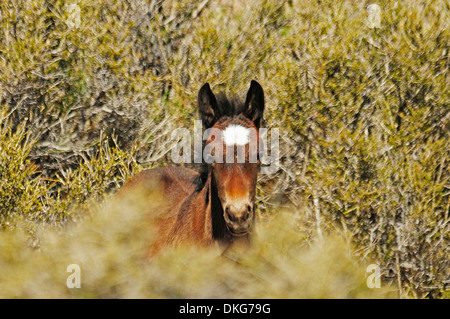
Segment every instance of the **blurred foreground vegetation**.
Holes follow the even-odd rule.
[[[378,1],[381,23],[370,21],[366,1],[181,1],[137,0],[85,1],[7,0],[0,3],[0,264],[0,297],[222,297],[349,298],[372,297],[448,298],[450,293],[450,219],[449,215],[450,101],[450,6],[448,1]],[[247,253],[238,252],[219,257],[216,250],[187,248],[167,252],[149,265],[142,265],[139,253],[152,237],[136,212],[109,207],[107,201],[126,180],[144,168],[170,165],[171,133],[176,127],[192,127],[196,114],[196,95],[201,85],[208,81],[216,92],[244,94],[253,78],[263,85],[266,97],[266,127],[281,128],[281,159],[278,174],[260,176],[258,191],[258,238]],[[81,290],[66,288],[67,264],[80,264],[83,273]],[[378,264],[382,272],[382,289],[369,289],[366,284],[367,265]]]

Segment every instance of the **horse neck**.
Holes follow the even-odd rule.
[[[207,206],[209,211],[205,212],[210,215],[212,239],[216,240],[225,244],[231,243],[233,240],[233,236],[229,232],[226,226],[224,218],[224,213],[222,205],[218,195],[217,185],[210,168],[205,186],[207,188],[206,197],[206,201],[210,203]]]

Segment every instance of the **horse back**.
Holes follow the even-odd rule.
[[[159,215],[167,217],[178,212],[181,205],[189,195],[190,195],[197,189],[199,181],[199,173],[193,170],[182,167],[166,167],[164,168],[156,168],[145,170],[136,175],[127,182],[120,190],[117,195],[118,198],[130,199],[143,201],[142,205],[149,207],[153,211],[151,213],[156,213],[156,209]]]

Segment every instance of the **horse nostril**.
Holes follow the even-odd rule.
[[[242,207],[238,208],[237,208],[233,206],[230,208],[230,206],[226,206],[225,210],[225,214],[224,214],[227,220],[233,222],[243,222],[249,219],[250,218],[252,213],[253,213],[253,209],[251,205],[248,204]]]
[[[231,221],[233,220],[232,214],[231,214],[229,206],[227,206],[225,210],[225,213],[228,219]]]

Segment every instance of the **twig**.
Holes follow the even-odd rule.
[[[192,18],[196,18],[201,12],[207,4],[210,1],[208,0],[204,0],[198,7],[197,9],[193,11],[192,16]]]
[[[321,241],[323,238],[323,237],[321,229],[321,220],[320,213],[319,202],[317,194],[314,194],[313,196],[313,200],[315,215],[317,223],[317,229],[318,235]]]
[[[305,158],[303,164],[301,176],[301,180],[304,180],[305,175],[307,167],[309,156],[310,145],[309,142],[306,146],[305,154]]]

